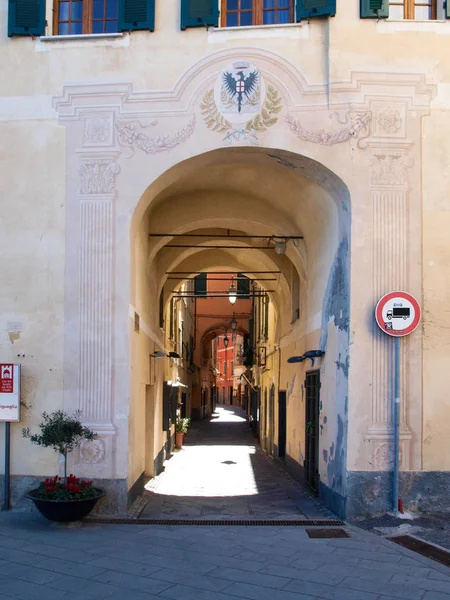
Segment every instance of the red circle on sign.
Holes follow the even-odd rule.
[[[409,293],[402,291],[395,291],[384,295],[377,304],[375,311],[375,317],[378,325],[383,332],[394,337],[400,337],[408,335],[416,329],[420,321],[421,315],[421,310],[418,301]],[[385,305],[394,298],[401,298],[411,303],[415,312],[413,321],[404,329],[395,330],[393,329],[388,330],[386,328],[382,313]]]

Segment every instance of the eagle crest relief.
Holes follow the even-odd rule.
[[[222,71],[217,79],[215,88],[206,92],[200,106],[207,127],[217,132],[226,133],[224,141],[227,145],[239,140],[247,141],[253,144],[258,144],[257,134],[266,130],[278,121],[277,115],[282,109],[281,98],[277,90],[272,85],[266,86],[262,74],[255,66],[245,60],[234,62],[231,67]]]

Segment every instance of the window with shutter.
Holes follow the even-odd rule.
[[[297,21],[319,17],[328,16],[335,16],[336,12],[336,0],[296,0],[296,19]]]
[[[202,273],[200,274],[194,278],[194,295],[197,296],[206,296],[207,294],[207,273]]]
[[[225,27],[263,25],[286,24],[294,21],[294,0],[222,0],[221,5],[221,25]]]
[[[388,16],[393,19],[420,20],[434,20],[444,18],[444,9],[441,4],[441,3],[436,0],[386,0],[388,3]]]
[[[360,14],[361,18],[373,18],[377,19],[386,18],[389,16],[389,4],[388,0],[360,0]]]
[[[118,0],[119,11],[118,9],[119,18],[118,27],[119,31],[145,30],[154,31],[155,27],[155,0]]]
[[[181,29],[183,30],[194,27],[218,26],[219,15],[218,4],[218,0],[181,0]]]
[[[54,0],[54,16],[53,31],[54,35],[68,35],[114,33],[118,32],[118,4],[119,0]]]
[[[45,35],[45,27],[46,23],[45,16],[45,0],[9,0],[8,9],[8,36],[41,36]]]
[[[240,273],[238,273],[237,278],[237,292],[239,297],[249,297],[250,291],[250,282],[249,278],[244,275]]]

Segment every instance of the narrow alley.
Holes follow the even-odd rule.
[[[336,518],[332,513],[322,506],[285,472],[283,468],[263,453],[251,432],[243,410],[237,406],[219,405],[209,419],[193,423],[186,438],[182,449],[175,452],[165,465],[165,470],[147,484],[145,495],[148,500],[139,517],[150,519],[215,519],[292,520],[310,518]]]

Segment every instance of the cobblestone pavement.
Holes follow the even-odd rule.
[[[187,436],[182,450],[175,452],[170,460],[166,462],[165,469],[161,475],[153,479],[147,484],[145,497],[140,499],[140,506],[144,506],[140,518],[159,519],[234,519],[257,520],[261,519],[290,520],[306,518],[337,518],[312,497],[276,463],[261,452],[250,430],[243,411],[237,406],[219,406],[211,419],[193,423]]]
[[[351,537],[347,539],[310,539],[304,528],[267,526],[179,526],[111,525],[86,523],[69,526],[53,524],[29,513],[0,513],[0,600],[69,600],[92,599],[127,600],[234,600],[238,599],[271,600],[450,600],[450,569],[358,528],[345,526]]]

